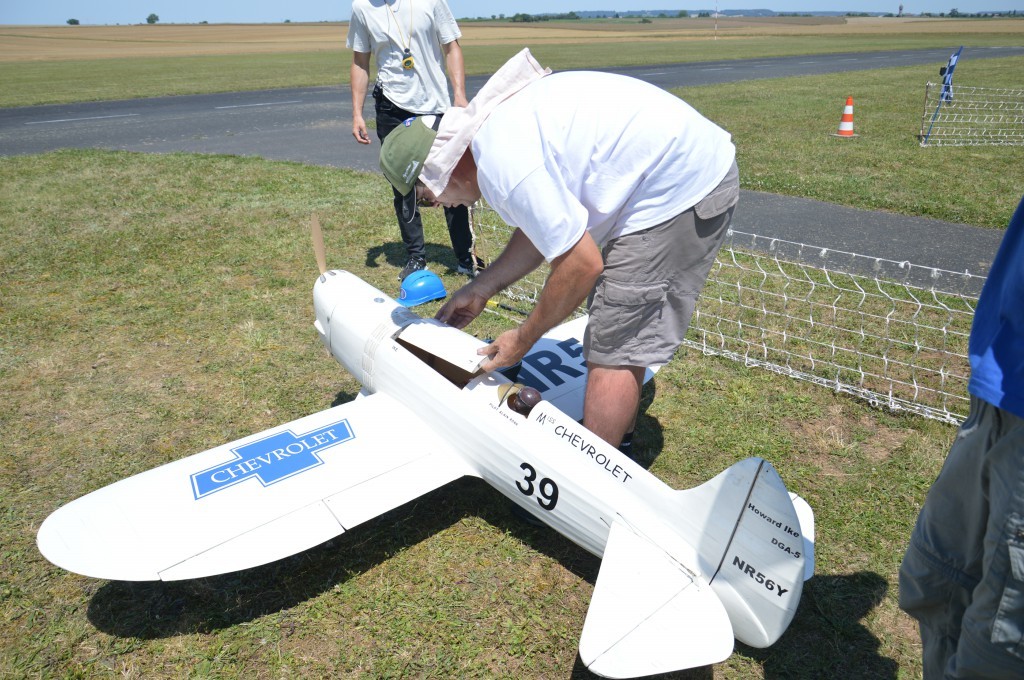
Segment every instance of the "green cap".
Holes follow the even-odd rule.
[[[380,156],[380,166],[385,176],[402,196],[412,193],[426,158],[437,133],[418,116],[406,120],[387,135],[382,145]]]

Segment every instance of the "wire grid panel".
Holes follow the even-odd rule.
[[[801,244],[730,230],[699,298],[684,345],[707,354],[718,355],[863,398],[877,406],[914,413],[954,424],[965,418],[969,407],[967,346],[976,300],[985,278]],[[478,250],[489,261],[501,251],[512,232],[494,211],[479,203],[472,212]],[[527,314],[538,297],[547,273],[544,267],[505,291],[504,311]]]
[[[924,108],[919,136],[921,146],[1024,145],[1024,88],[1006,89],[952,86],[952,99],[942,100],[942,85],[928,82],[926,86]]]
[[[717,354],[867,399],[871,403],[894,410],[905,410],[953,424],[967,416],[969,367],[967,348],[977,297],[971,291],[979,289],[982,277],[957,273],[730,231],[698,302],[686,344],[710,354]],[[926,288],[910,282],[928,278],[934,283]]]

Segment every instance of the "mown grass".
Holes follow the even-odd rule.
[[[457,482],[312,550],[261,568],[214,578],[168,584],[107,582],[71,575],[47,563],[35,549],[35,533],[45,516],[65,502],[128,475],[354,397],[359,385],[328,357],[311,329],[311,287],[316,272],[306,222],[315,210],[325,226],[330,266],[349,269],[391,294],[403,254],[383,178],[334,169],[232,157],[69,151],[0,161],[0,377],[6,394],[0,406],[6,453],[0,461],[0,677],[589,677],[576,658],[576,645],[600,562],[552,532],[515,522],[499,495],[481,482]],[[654,473],[675,487],[693,486],[747,455],[765,456],[816,510],[818,574],[808,583],[795,623],[779,643],[766,651],[744,648],[716,667],[675,675],[687,678],[816,678],[915,677],[921,672],[915,627],[896,607],[896,570],[917,510],[944,456],[954,429],[915,417],[890,415],[828,391],[725,361],[684,352],[661,371],[646,394],[638,442]],[[451,290],[459,284],[440,214],[427,211],[428,256]],[[508,326],[503,318],[487,314],[470,329],[484,338]],[[419,309],[429,316],[437,302]]]
[[[918,134],[922,122],[925,83],[940,81],[933,67],[903,67],[792,78],[759,80],[673,90],[678,95],[734,135],[743,188],[814,199],[861,208],[883,210],[993,228],[1005,228],[1024,190],[1024,146],[919,147]],[[960,86],[995,88],[1018,88],[1024,85],[1024,58],[963,60],[955,73]],[[832,135],[837,131],[847,96],[853,96],[855,138],[843,139]]]
[[[336,48],[324,50],[322,41],[311,43],[309,51],[193,56],[152,56],[144,43],[125,44],[123,58],[92,58],[85,46],[79,59],[33,59],[19,53],[18,60],[0,60],[0,107],[21,106],[189,94],[348,84],[351,53],[344,48],[344,26],[339,26]],[[577,42],[550,39],[538,27],[535,42],[529,39],[501,40],[501,27],[487,28],[487,38],[472,40],[473,26],[466,26],[467,39],[463,45],[467,74],[491,74],[523,46],[529,46],[541,62],[556,70],[825,53],[909,49],[1001,46],[1024,44],[1024,33],[937,33],[934,27],[908,26],[905,32],[884,34],[850,32],[839,36],[827,33],[834,27],[801,26],[802,34],[763,35],[759,29],[744,29],[734,35],[723,29],[721,40],[715,40],[708,27],[703,36],[653,34],[647,39],[622,40],[600,36]],[[205,40],[202,26],[197,26],[196,41]],[[164,46],[156,42],[151,48],[156,51]]]

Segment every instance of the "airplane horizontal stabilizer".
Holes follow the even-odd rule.
[[[805,582],[813,577],[815,568],[815,550],[814,546],[815,536],[815,523],[813,510],[807,501],[795,493],[791,492],[789,494],[797,514],[800,525],[800,531],[802,535],[804,551],[804,573],[803,578]]]
[[[614,522],[611,528],[599,574],[582,632],[579,649],[581,660],[593,673],[610,678],[628,678],[667,672],[717,663],[728,657],[733,650],[733,632],[725,608],[705,580],[669,556],[665,551],[620,522]]]

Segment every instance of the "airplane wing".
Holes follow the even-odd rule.
[[[733,631],[725,609],[707,582],[673,559],[664,551],[620,522],[613,522],[579,645],[580,658],[593,673],[609,678],[630,678],[707,665],[725,660],[733,650]]]
[[[412,412],[387,395],[376,393],[127,478],[69,503],[48,516],[38,532],[38,548],[47,559],[64,569],[92,577],[122,580],[175,580],[210,576],[262,565],[313,547],[353,527],[454,480],[476,472]]]

